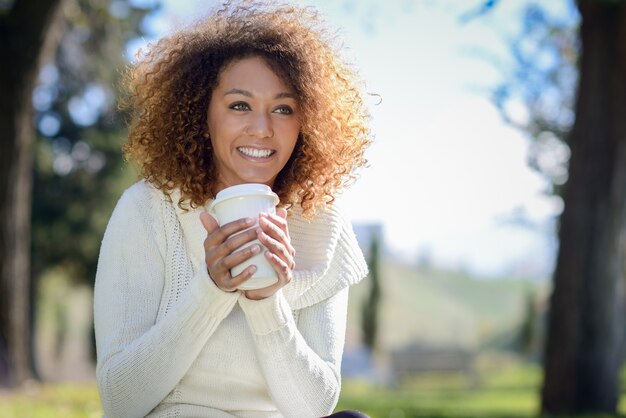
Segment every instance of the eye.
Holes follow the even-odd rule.
[[[228,107],[231,109],[239,111],[245,111],[250,110],[250,106],[245,102],[236,102],[232,104]]]
[[[286,105],[281,105],[274,110],[274,113],[289,115],[293,114],[293,110],[290,106]]]

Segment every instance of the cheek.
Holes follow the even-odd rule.
[[[213,129],[211,130],[210,131],[210,144],[214,158],[221,154],[223,151],[224,146],[223,141],[220,141],[221,133],[217,130]]]
[[[299,135],[299,131],[294,131],[296,132],[291,132],[287,140],[283,142],[283,146],[286,151],[288,151],[288,156],[291,156],[295,148],[298,141]]]
[[[302,125],[300,121],[296,121],[298,122],[294,122],[291,128],[291,137],[296,139],[293,139],[294,146],[297,141],[299,136],[300,136]]]
[[[297,146],[299,139],[299,133],[296,133],[295,137],[287,144],[289,151],[286,156],[285,163],[293,156],[296,151]]]
[[[292,150],[295,149],[296,145],[298,142],[300,138],[300,134],[299,130],[294,133],[293,138],[290,145],[291,145]]]

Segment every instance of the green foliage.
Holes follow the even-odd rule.
[[[545,339],[545,323],[547,314],[545,311],[546,302],[540,300],[546,296],[539,298],[537,289],[530,287],[524,293],[524,310],[516,328],[511,330],[511,334],[504,338],[508,339],[510,348],[530,361],[540,362],[543,355],[543,347]]]
[[[530,2],[524,11],[520,33],[509,44],[512,62],[503,75],[503,82],[493,90],[493,101],[506,122],[517,128],[529,137],[530,143],[528,158],[528,165],[547,179],[552,186],[548,192],[560,195],[568,176],[569,150],[567,143],[567,135],[574,121],[574,105],[578,79],[578,60],[580,49],[577,30],[579,23],[578,15],[573,9],[569,15],[564,17],[551,16],[540,4]],[[521,106],[524,110],[519,112]]]
[[[48,167],[53,145],[45,140],[39,142],[36,159],[38,169],[35,176],[33,203],[33,271],[39,275],[44,271],[55,266],[66,268],[72,277],[80,279],[93,279],[95,272],[100,240],[113,206],[123,186],[129,183],[131,172],[123,167],[119,152],[120,140],[110,134],[107,145],[96,148],[107,160],[107,164],[95,175],[78,170],[61,177]],[[91,134],[91,142],[104,134],[94,133]]]
[[[124,57],[127,42],[142,35],[141,21],[150,10],[136,7],[132,2],[100,0],[70,2],[65,9],[66,28],[54,61],[46,64],[41,71],[39,84],[33,95],[33,102],[37,111],[37,126],[41,136],[36,145],[32,222],[32,269],[35,280],[48,269],[61,266],[74,278],[91,282],[94,277],[100,243],[105,226],[114,205],[122,190],[130,184],[134,176],[132,169],[125,166],[121,153],[121,145],[126,134],[123,116],[116,111],[117,93],[120,77],[127,62]]]
[[[363,342],[365,346],[371,350],[376,349],[376,344],[379,316],[379,310],[381,294],[380,277],[380,237],[373,235],[372,238],[368,262],[370,285],[368,296],[363,304],[362,311],[362,320]]]

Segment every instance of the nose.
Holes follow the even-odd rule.
[[[247,135],[263,138],[273,137],[274,132],[273,131],[272,123],[270,115],[269,115],[264,112],[257,112],[253,114],[252,113],[247,130]]]

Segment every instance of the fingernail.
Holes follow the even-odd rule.
[[[253,245],[250,248],[251,253],[255,254],[259,252],[260,250],[260,249],[259,245],[255,245],[257,244]]]
[[[245,223],[246,225],[250,225],[254,223],[254,219],[249,217],[245,219]]]

